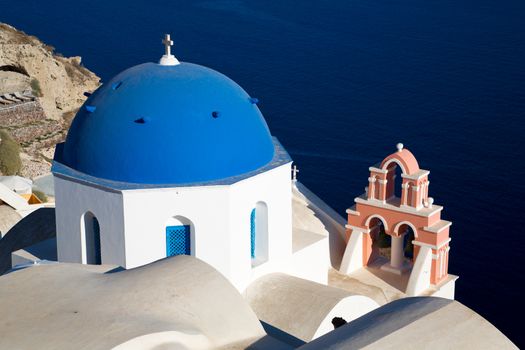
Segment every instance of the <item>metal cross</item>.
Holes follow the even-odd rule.
[[[299,170],[295,164],[294,165],[292,169],[292,179],[295,181],[297,181],[297,173],[299,173]]]
[[[170,34],[165,34],[165,37],[162,42],[165,46],[166,53],[166,56],[170,56],[171,54],[171,46],[173,45],[173,41],[170,38]]]

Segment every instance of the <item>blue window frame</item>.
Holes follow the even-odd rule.
[[[180,226],[166,226],[166,256],[183,255],[191,255],[191,246],[190,225],[182,225]]]
[[[256,233],[256,210],[255,208],[251,211],[250,220],[250,228],[251,248],[251,259],[255,258],[255,253]]]

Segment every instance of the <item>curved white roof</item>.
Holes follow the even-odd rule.
[[[412,297],[394,301],[375,310],[354,321],[347,324],[299,348],[303,350],[318,349],[328,350],[351,349],[491,349],[497,350],[510,349],[518,349],[515,345],[495,327],[477,313],[456,301],[433,297]]]
[[[281,273],[274,273],[259,278],[248,287],[245,292],[245,297],[254,311],[261,320],[290,334],[304,341],[308,341],[333,330],[332,319],[336,317],[342,317],[348,321],[355,319],[379,307],[377,303],[368,297],[351,293],[341,289],[335,288]]]
[[[104,266],[64,264],[39,265],[12,272],[0,278],[0,309],[1,349],[28,349],[36,347],[47,349],[109,349],[136,339],[149,341],[155,349],[170,345],[190,346],[208,344],[213,348],[224,347],[244,348],[253,343],[265,344],[269,348],[281,348],[279,342],[267,336],[256,316],[237,291],[220,273],[198,259],[186,256],[177,256],[131,270],[103,273]]]

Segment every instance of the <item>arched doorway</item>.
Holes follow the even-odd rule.
[[[178,255],[195,255],[195,250],[194,227],[192,222],[187,218],[180,216],[175,216],[167,220],[165,227],[166,247],[166,257]]]
[[[88,264],[94,264],[99,265],[102,263],[101,254],[101,248],[100,225],[97,218],[94,215],[94,214],[88,211],[81,218],[81,230],[83,245],[83,252],[82,257],[83,263]]]
[[[386,229],[385,224],[382,219],[378,217],[374,217],[370,219],[368,226],[370,230],[370,232],[372,243],[372,253],[368,261],[368,265],[374,262],[380,261],[385,262],[390,260],[391,252],[391,237],[386,233]]]
[[[255,206],[251,211],[250,216],[250,252],[252,261],[252,265],[257,265],[268,260],[268,208],[266,202],[257,202]]]
[[[406,221],[404,221],[395,225],[393,231],[391,254],[390,265],[386,269],[399,274],[410,269],[413,266],[414,250],[413,242],[417,236],[416,228],[410,223]]]
[[[405,260],[411,262],[412,264],[414,257],[414,244],[412,243],[415,239],[415,233],[411,227],[407,225],[406,226],[404,240],[404,254]]]

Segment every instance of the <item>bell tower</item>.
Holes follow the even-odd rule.
[[[346,227],[346,236],[347,244],[340,270],[343,273],[350,274],[363,267],[377,268],[400,278],[408,278],[405,293],[409,295],[418,295],[430,288],[436,288],[448,281],[448,259],[450,247],[449,229],[452,222],[441,219],[442,206],[435,205],[433,198],[429,196],[429,171],[421,169],[413,154],[399,142],[396,152],[388,156],[379,164],[369,168],[370,174],[365,193],[355,199],[355,205],[347,210],[348,220]],[[396,179],[396,172],[400,173],[401,179]],[[396,186],[401,188],[396,197]]]

